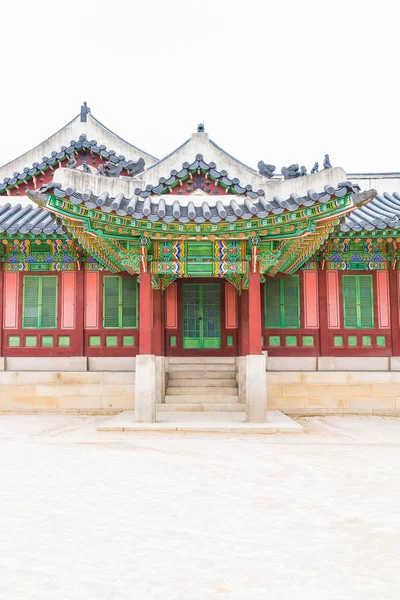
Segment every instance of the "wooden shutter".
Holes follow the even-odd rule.
[[[23,328],[39,328],[39,285],[40,277],[30,276],[24,276],[23,283],[23,309],[22,324]]]
[[[57,278],[56,276],[40,277],[39,287],[41,294],[39,295],[39,299],[41,311],[40,327],[45,328],[57,328]]]
[[[282,324],[283,327],[292,328],[296,328],[300,326],[299,311],[299,276],[291,276],[293,277],[288,277],[281,280],[283,289],[283,293],[281,293],[282,310],[281,311],[283,315]]]
[[[121,327],[137,327],[137,278],[122,278],[121,282],[122,292],[120,296],[122,319]]]
[[[278,279],[268,278],[265,284],[265,327],[273,328],[277,328],[281,327],[280,295],[280,280]]]
[[[344,326],[347,328],[370,328],[374,326],[374,311],[373,302],[372,275],[344,275],[342,279],[343,298],[344,308]]]
[[[357,276],[353,275],[344,275],[342,278],[343,304],[344,316],[344,326],[347,328],[358,328],[357,305]]]
[[[364,328],[370,328],[374,326],[373,294],[372,285],[372,275],[365,275],[361,276],[358,276],[359,316],[360,314],[359,323],[359,327]]]
[[[103,280],[104,291],[103,298],[103,326],[106,328],[119,328],[119,276],[105,276]]]

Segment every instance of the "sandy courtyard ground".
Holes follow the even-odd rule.
[[[260,600],[383,600],[400,598],[400,419],[373,417],[332,417],[300,419],[308,430],[302,435],[137,434],[96,432],[96,427],[105,417],[47,416],[18,416],[0,415],[0,600],[162,600]]]

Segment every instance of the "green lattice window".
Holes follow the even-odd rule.
[[[57,295],[58,280],[57,276],[25,276],[23,280],[23,300],[22,323],[22,328],[57,328]]]
[[[103,324],[104,328],[137,328],[138,289],[137,282],[137,278],[127,278],[116,276],[105,276],[103,280]]]
[[[374,328],[374,322],[373,287],[372,275],[343,275],[342,280],[343,301],[344,323],[344,328]]]
[[[268,278],[265,284],[265,327],[270,328],[300,328],[300,288],[299,275],[289,277],[273,279],[274,278]]]

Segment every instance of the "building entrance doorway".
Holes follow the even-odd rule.
[[[184,283],[182,287],[182,345],[184,349],[217,349],[221,348],[221,319],[220,308],[221,304],[220,293],[220,285],[217,283]]]

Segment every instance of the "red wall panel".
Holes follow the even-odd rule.
[[[96,328],[100,325],[98,323],[99,301],[99,274],[96,272],[85,272],[85,328]]]
[[[328,309],[328,328],[339,328],[340,326],[339,296],[338,271],[326,271],[327,287]]]
[[[319,324],[318,313],[318,271],[304,271],[304,278],[305,310],[305,328],[318,328]]]
[[[377,281],[378,303],[378,319],[380,328],[389,328],[390,326],[389,284],[389,280],[388,271],[377,271]]]
[[[18,304],[18,291],[19,273],[4,273],[4,328],[17,328]]]
[[[76,294],[75,290],[76,286],[76,276],[75,272],[66,272],[62,274],[62,320],[61,327],[67,329],[71,329],[75,327],[75,300]]]
[[[237,291],[235,287],[226,281],[225,286],[225,305],[226,327],[228,329],[234,329],[238,327],[238,322],[237,299]]]

